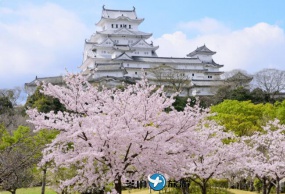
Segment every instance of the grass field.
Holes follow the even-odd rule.
[[[234,189],[230,189],[228,190],[234,194],[255,194],[253,193],[257,194],[257,192],[252,192],[240,190]]]
[[[39,187],[36,187],[32,188],[18,189],[16,193],[19,194],[40,194],[41,192],[41,188]],[[149,194],[149,190],[145,189],[141,190],[127,190],[123,191],[123,194],[127,194],[131,193],[136,194]],[[230,189],[229,191],[234,194],[256,194],[256,192],[251,192],[238,190],[234,189]],[[55,194],[57,193],[53,191],[48,188],[46,190],[46,194]],[[0,191],[0,194],[10,194],[10,192],[8,192]],[[151,194],[159,194],[159,192],[154,191],[152,191]],[[165,192],[160,192],[162,194]]]
[[[41,192],[41,187],[36,187],[32,188],[26,188],[18,189],[16,192],[16,194],[40,194]],[[49,194],[55,194],[57,193],[48,188],[46,188],[46,192],[44,193]],[[11,194],[11,193],[6,191],[4,192],[5,191],[0,191],[0,194]]]

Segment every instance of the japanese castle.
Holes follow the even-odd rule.
[[[224,81],[220,77],[221,73],[220,68],[224,66],[216,63],[211,57],[217,52],[212,51],[204,45],[189,53],[185,58],[165,57],[161,57],[157,56],[156,51],[159,47],[147,41],[153,34],[145,32],[139,30],[139,25],[145,20],[137,16],[135,7],[131,10],[119,10],[107,9],[103,6],[101,19],[96,25],[102,29],[94,33],[85,43],[83,57],[83,61],[80,68],[82,74],[88,76],[88,80],[95,85],[104,85],[108,87],[119,87],[123,82],[131,84],[142,78],[142,73],[152,83],[158,85],[165,85],[165,88],[171,92],[181,92],[181,96],[205,96],[214,95],[219,86],[223,85]],[[25,84],[26,90],[30,96],[35,90],[36,81],[44,81],[56,84],[63,84],[62,76],[55,77],[37,78],[33,81]]]

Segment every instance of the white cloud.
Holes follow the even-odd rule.
[[[200,33],[201,34],[207,34],[224,33],[229,32],[229,28],[227,28],[224,24],[220,22],[215,19],[206,17],[197,21],[181,22],[178,24],[178,28],[182,29],[183,31],[196,32]]]
[[[64,72],[64,68],[73,69],[81,64],[80,63],[73,61],[81,57],[85,37],[91,33],[87,31],[87,27],[81,22],[77,16],[55,4],[47,3],[40,6],[29,5],[15,9],[3,8],[0,9],[0,13],[3,17],[0,22],[0,54],[0,88],[11,87],[13,82],[19,78],[23,80],[22,84],[26,82],[32,81],[35,75],[44,76],[58,75]]]
[[[259,23],[253,26],[239,30],[228,31],[226,34],[224,30],[219,31],[215,29],[215,33],[210,32],[206,34],[206,30],[200,29],[201,33],[190,39],[189,39],[185,33],[178,31],[172,34],[165,34],[161,37],[153,40],[155,45],[161,45],[157,52],[159,56],[171,56],[186,57],[186,54],[195,50],[198,46],[202,46],[204,43],[210,49],[217,52],[213,57],[216,62],[224,65],[223,71],[228,71],[234,69],[244,69],[251,73],[253,73],[264,68],[272,67],[280,69],[285,69],[285,57],[284,53],[285,49],[285,34],[282,28],[275,25],[271,25],[266,23]],[[199,27],[199,28],[204,25],[203,20],[200,26],[198,21],[194,24]],[[219,24],[215,25],[219,27]]]

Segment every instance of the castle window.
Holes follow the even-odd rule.
[[[131,29],[131,25],[129,25],[129,29]]]
[[[120,26],[122,29],[122,24]]]
[[[137,72],[134,73],[137,75]]]
[[[194,76],[194,73],[192,73],[192,76]]]
[[[111,25],[113,29],[114,25],[114,24]]]
[[[116,24],[116,28],[118,28],[118,24]]]

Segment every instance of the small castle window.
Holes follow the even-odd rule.
[[[114,25],[114,24],[111,25],[113,29]]]
[[[134,73],[137,75],[137,72]]]
[[[129,25],[129,29],[131,29],[131,25]]]
[[[194,73],[192,73],[192,76],[194,76]]]
[[[116,24],[116,28],[118,28],[118,24]]]

